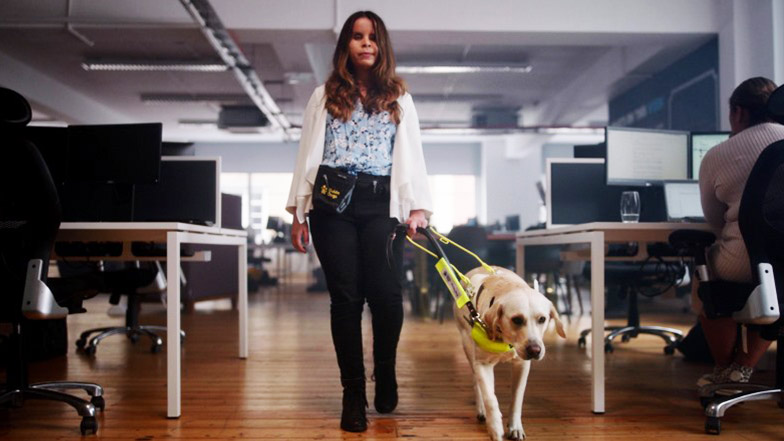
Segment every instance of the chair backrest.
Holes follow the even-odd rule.
[[[473,252],[483,260],[486,260],[488,255],[488,244],[487,233],[483,227],[462,225],[453,227],[447,237],[453,240],[465,248]],[[464,273],[481,265],[476,259],[455,247],[451,246],[444,246],[444,251],[452,264],[456,266],[458,270]]]
[[[56,189],[46,164],[35,146],[23,137],[23,128],[31,120],[31,108],[23,97],[10,89],[0,88],[0,279],[4,285],[0,299],[0,320],[14,322],[21,313],[21,305],[28,263],[33,259],[40,259],[43,270],[48,268],[50,251],[60,223],[61,211]],[[41,280],[46,281],[45,270]]]
[[[754,284],[759,286],[747,302],[747,306],[756,301],[753,296],[761,296],[767,292],[769,298],[768,303],[775,303],[776,284],[780,291],[784,290],[784,230],[784,141],[778,141],[765,148],[757,160],[749,175],[742,197],[739,212],[739,227],[749,255]],[[764,309],[770,313],[777,312],[778,304],[765,304]]]

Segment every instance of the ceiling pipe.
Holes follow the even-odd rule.
[[[96,44],[86,36],[75,29],[71,23],[66,22],[65,27],[67,31],[76,38],[88,46],[92,47]],[[70,19],[72,8],[72,4],[71,0],[67,0],[66,9],[66,20]]]
[[[267,118],[274,127],[282,129],[287,136],[291,136],[292,128],[290,123],[269,94],[255,71],[243,54],[239,46],[222,23],[208,0],[179,0],[199,26],[202,32],[221,58],[235,75],[241,85],[251,100]]]

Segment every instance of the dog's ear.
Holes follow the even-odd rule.
[[[566,338],[564,327],[562,321],[561,321],[555,305],[551,303],[550,316],[551,320],[555,323],[555,327],[558,334],[560,336],[563,338]]]
[[[487,326],[488,338],[491,340],[495,340],[500,337],[496,329],[503,315],[503,306],[499,303],[494,304],[484,315],[483,320]]]

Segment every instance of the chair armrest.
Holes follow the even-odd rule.
[[[765,263],[760,263],[757,268],[760,284],[754,288],[745,303],[742,309],[732,314],[733,318],[739,323],[760,325],[765,325],[773,323],[780,317],[777,294],[772,265]]]
[[[32,259],[28,264],[26,279],[23,298],[22,311],[24,317],[35,320],[56,319],[65,318],[68,314],[68,309],[60,306],[56,302],[53,294],[46,284],[41,280],[43,261],[40,259]]]

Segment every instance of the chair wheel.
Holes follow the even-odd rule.
[[[96,409],[98,409],[102,411],[105,409],[105,401],[103,397],[104,396],[93,396],[90,401]]]
[[[139,339],[140,338],[138,334],[134,333],[131,333],[128,338],[129,338],[131,342],[135,344]]]
[[[90,432],[95,435],[97,432],[98,425],[95,417],[86,416],[85,418],[84,416],[80,425],[80,429],[83,436],[88,433],[86,432]]]
[[[161,352],[162,346],[162,345],[157,344],[153,344],[151,347],[151,353],[157,353]]]
[[[669,345],[666,345],[663,350],[666,355],[672,355],[675,353],[675,349],[673,346]]]
[[[700,403],[704,410],[709,404],[710,404],[713,399],[712,397],[700,397]]]
[[[78,339],[75,343],[75,344],[78,349],[82,349],[85,347],[86,343],[87,342],[83,339]]]
[[[623,334],[621,338],[621,341],[625,343],[630,341],[631,337],[631,335],[629,334]]]
[[[586,339],[583,337],[579,337],[578,340],[578,347],[581,348],[585,348],[586,346]]]
[[[89,356],[91,356],[95,355],[96,351],[97,350],[95,346],[89,345],[91,346],[86,346],[84,349],[85,354]]]
[[[705,424],[705,433],[719,435],[721,431],[720,419],[716,417],[707,417]]]
[[[614,349],[612,345],[609,343],[605,343],[604,349],[605,353],[613,353]]]

